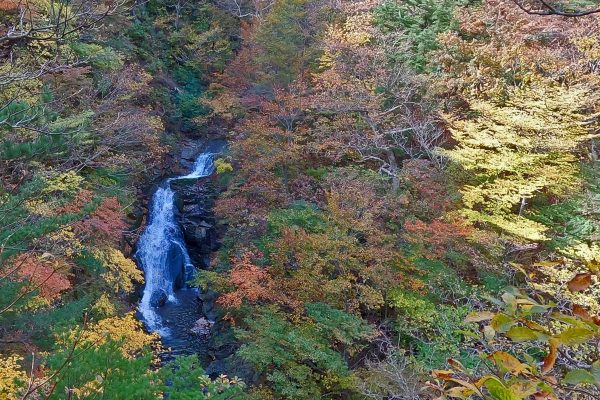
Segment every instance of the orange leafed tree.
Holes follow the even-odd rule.
[[[440,219],[436,219],[428,223],[418,220],[405,222],[404,227],[405,232],[404,236],[407,241],[418,246],[423,246],[430,256],[438,258],[443,256],[448,251],[454,249],[464,243],[465,238],[472,233],[473,229],[462,220],[450,221],[445,221]]]
[[[29,292],[39,290],[40,295],[47,300],[53,300],[59,297],[60,293],[70,288],[71,284],[66,274],[67,268],[59,262],[47,260],[30,254],[21,254],[15,260],[13,265],[17,276],[26,284],[23,290]]]
[[[0,10],[5,11],[16,10],[18,7],[18,3],[14,0],[0,0]]]
[[[219,298],[218,303],[229,308],[238,308],[242,305],[244,301],[254,304],[262,301],[274,301],[276,298],[273,281],[267,270],[254,264],[252,259],[256,256],[252,252],[247,252],[240,258],[236,258],[232,259],[233,268],[229,273],[228,281],[235,289],[231,292],[225,294]]]
[[[110,197],[103,200],[98,206],[95,211],[90,214],[87,218],[74,225],[74,230],[86,237],[92,237],[96,240],[101,240],[105,242],[112,243],[120,239],[123,231],[127,226],[126,222],[123,220],[121,207],[118,201],[115,197]]]

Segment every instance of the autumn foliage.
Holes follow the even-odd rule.
[[[161,398],[346,399],[591,400],[600,397],[600,225],[599,106],[600,14],[592,1],[325,0],[153,1],[132,5],[119,1],[0,1],[0,344],[0,398]],[[191,282],[199,287],[205,322],[212,327],[205,346],[212,373],[244,374],[245,386],[236,378],[209,379],[196,356],[178,358],[160,369],[154,359],[161,351],[157,335],[145,332],[133,312],[144,276],[130,255],[147,215],[139,202],[156,181],[169,174],[182,144],[210,137],[226,138],[229,146],[217,157],[215,178],[205,185],[217,194],[213,210],[217,252]]]
[[[43,259],[45,257],[26,254],[21,254],[13,262],[14,269],[16,269],[16,276],[25,281],[24,291],[38,291],[43,298],[49,301],[57,299],[62,292],[71,288],[71,283],[69,279],[70,269],[69,265],[62,260]]]
[[[74,230],[79,234],[86,238],[94,238],[94,240],[99,242],[103,241],[108,243],[112,243],[116,240],[118,241],[127,225],[123,219],[121,206],[116,198],[110,197],[102,200],[95,210],[81,221],[74,224]]]
[[[241,258],[232,260],[232,267],[229,272],[228,281],[234,289],[219,298],[218,303],[229,308],[239,308],[243,303],[256,304],[262,301],[273,302],[276,298],[277,294],[274,282],[269,274],[267,270],[253,264],[253,259],[257,256],[250,253],[245,253]]]

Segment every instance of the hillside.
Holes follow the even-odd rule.
[[[594,0],[365,0],[343,1],[301,0],[0,0],[0,399],[476,399],[485,400],[600,399],[600,24],[600,4]]]

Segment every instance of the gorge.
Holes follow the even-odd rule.
[[[587,0],[0,0],[0,400],[429,400],[453,398],[475,400],[600,400],[600,2]]]
[[[214,239],[205,231],[213,226],[205,220],[210,217],[210,204],[206,204],[209,197],[194,189],[206,189],[207,181],[214,172],[214,157],[223,150],[225,143],[213,140],[208,143],[196,158],[189,173],[184,175],[168,178],[161,183],[155,191],[150,202],[147,225],[139,239],[135,256],[145,275],[145,285],[138,309],[141,319],[148,330],[159,334],[166,350],[162,355],[168,360],[176,355],[202,352],[202,346],[214,321],[209,320],[203,313],[198,288],[189,288],[188,283],[194,276],[197,268],[206,268],[206,258],[213,249]],[[194,242],[194,234],[189,230],[202,229],[200,243]],[[195,264],[192,260],[188,246],[193,246],[196,257]],[[198,224],[188,224],[194,217],[199,219]],[[186,198],[188,204],[184,206],[182,197]],[[201,246],[208,243],[208,247]]]

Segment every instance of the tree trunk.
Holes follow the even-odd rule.
[[[388,149],[385,152],[392,174],[392,189],[395,191],[399,189],[400,183],[398,175],[399,169],[397,161],[395,155],[392,150]]]

